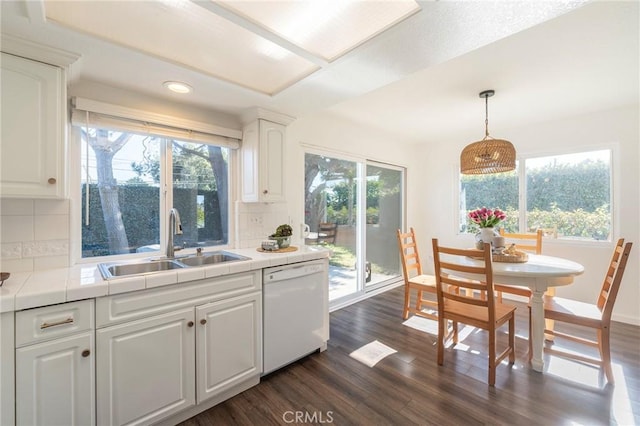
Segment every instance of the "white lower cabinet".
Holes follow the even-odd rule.
[[[197,393],[198,403],[221,393],[248,378],[260,374],[262,365],[261,326],[262,311],[261,306],[261,293],[254,293],[248,295],[196,307],[196,316],[198,328],[196,343],[197,351]]]
[[[195,404],[195,351],[194,310],[188,308],[169,313],[101,329],[96,332],[97,348],[97,417],[99,425],[127,425],[148,424],[171,415]]]
[[[181,287],[173,286],[111,296],[97,301],[98,328],[96,332],[97,386],[97,425],[146,425],[168,420],[171,425],[177,417],[190,413],[185,419],[256,384],[262,371],[262,308],[261,277],[257,271],[195,282]]]
[[[94,338],[92,331],[68,337],[23,347],[16,350],[16,417],[18,425],[95,425],[94,398],[94,363],[92,355]]]
[[[94,304],[93,299],[50,306],[15,312],[15,372],[16,394],[15,403],[16,425],[48,425],[83,426],[95,424],[95,393]]]

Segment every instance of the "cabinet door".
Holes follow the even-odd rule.
[[[62,198],[66,197],[64,160],[65,156],[64,131],[63,121],[65,116],[64,75],[61,68],[2,53],[1,88],[1,128],[0,193],[5,197]]]
[[[284,165],[285,143],[285,126],[264,120],[256,120],[243,128],[243,140],[241,150],[241,164],[242,172],[241,193],[243,202],[277,202],[285,200],[284,191]]]
[[[95,425],[95,404],[93,332],[86,332],[81,334],[23,347],[16,350],[16,416],[18,425]]]
[[[102,425],[128,425],[153,423],[195,404],[195,396],[194,311],[192,307],[165,314],[105,328],[96,331],[97,351],[97,422]]]
[[[196,308],[197,332],[196,347],[197,369],[197,393],[198,403],[218,394],[253,376],[258,376],[262,370],[262,325],[261,292],[247,295],[208,304]]]
[[[260,120],[260,152],[259,171],[261,187],[261,201],[266,202],[277,202],[285,200],[284,187],[284,182],[285,126],[264,120]]]

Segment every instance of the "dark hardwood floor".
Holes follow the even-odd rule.
[[[531,370],[527,362],[528,319],[526,306],[517,302],[517,360],[513,366],[503,363],[498,368],[495,388],[487,386],[487,332],[472,329],[461,343],[445,351],[444,366],[437,366],[435,336],[404,325],[401,317],[403,288],[399,287],[331,314],[331,336],[327,351],[313,354],[263,378],[259,385],[184,422],[184,426],[209,425],[264,425],[307,424],[366,425],[377,424],[400,425],[472,425],[479,424],[530,425],[640,425],[640,327],[617,323],[612,326],[612,355],[616,385],[607,385],[602,372],[597,368],[556,357],[545,356],[545,373],[541,374]],[[398,351],[371,368],[350,357],[349,353],[376,339]],[[504,334],[498,344],[500,348],[506,341]]]

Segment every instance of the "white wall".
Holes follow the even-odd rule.
[[[610,145],[614,150],[614,241],[621,237],[634,244],[613,314],[614,320],[636,324],[640,324],[640,237],[639,220],[640,216],[638,187],[640,181],[638,166],[640,133],[639,128],[640,111],[637,106],[511,129],[492,129],[492,135],[512,141],[520,155],[541,155],[586,150]],[[430,253],[430,238],[437,236],[442,243],[462,246],[472,244],[472,237],[457,235],[456,228],[457,215],[456,208],[457,194],[456,177],[458,172],[460,151],[466,144],[479,139],[481,135],[480,128],[478,134],[457,136],[433,146],[420,148],[425,167],[416,167],[416,179],[410,180],[410,185],[421,186],[424,195],[415,207],[414,217],[425,218],[409,225],[416,227],[423,257]],[[600,289],[613,248],[613,243],[570,243],[544,240],[544,254],[561,256],[585,265],[585,273],[570,286],[558,288],[557,295],[594,303]],[[431,266],[431,258],[425,263]]]

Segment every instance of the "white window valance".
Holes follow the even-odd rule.
[[[82,98],[74,98],[71,116],[71,123],[76,126],[87,126],[113,130],[155,135],[172,139],[210,144],[235,149],[239,148],[242,135],[240,130],[226,128],[219,126],[130,108]]]

